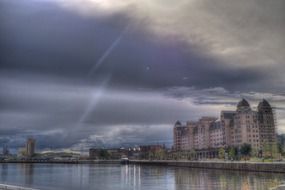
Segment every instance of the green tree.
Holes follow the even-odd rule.
[[[220,159],[224,159],[225,157],[225,149],[224,148],[220,148],[218,152],[218,155]]]
[[[283,155],[284,155],[285,152],[284,147],[284,145],[283,147],[281,143],[278,143],[277,147],[278,145],[278,150],[282,156]]]
[[[253,148],[251,151],[251,156],[253,157],[257,157],[258,155],[258,149]]]
[[[263,147],[263,156],[266,158],[274,158],[278,157],[279,153],[280,153],[280,149],[278,148],[278,144],[274,143],[270,143],[266,142]]]
[[[196,153],[195,149],[191,149],[190,152],[190,156],[191,160],[195,159],[196,155]]]
[[[278,146],[275,142],[273,145],[272,143],[272,158],[276,158],[275,159],[279,157],[280,152],[278,148]]]
[[[271,147],[269,143],[265,142],[263,146],[263,157],[268,158],[272,158]]]
[[[234,159],[236,156],[236,151],[234,147],[230,147],[229,150],[229,155],[230,159]]]
[[[154,152],[154,154],[156,159],[161,160],[165,158],[165,151],[161,149]]]
[[[110,154],[107,150],[103,149],[101,149],[99,153],[99,158],[102,159],[109,159],[110,158]]]
[[[240,151],[241,155],[245,156],[249,156],[251,154],[252,148],[250,144],[245,143],[243,144],[242,145]]]

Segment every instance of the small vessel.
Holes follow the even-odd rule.
[[[127,157],[123,157],[123,159],[122,157],[120,163],[123,164],[129,164],[129,159]]]

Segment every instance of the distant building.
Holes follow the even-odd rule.
[[[31,157],[34,156],[35,152],[35,147],[36,143],[35,139],[31,138],[28,138],[26,144],[26,155],[27,157]]]
[[[99,159],[100,155],[100,153],[101,149],[94,148],[90,148],[89,151],[89,158],[92,159]]]
[[[157,159],[163,157],[165,150],[166,150],[164,145],[154,144],[152,145],[144,145],[139,147],[139,153],[138,158],[143,159]]]
[[[154,144],[156,145],[144,145],[139,147],[140,152],[153,152],[160,151],[165,149],[164,145]]]
[[[179,121],[176,122],[173,130],[174,148],[176,151],[216,149],[223,147],[232,146],[239,147],[243,144],[250,144],[253,149],[258,151],[267,149],[265,147],[271,147],[276,144],[276,129],[273,110],[269,103],[265,100],[263,100],[259,103],[257,111],[252,110],[248,102],[244,98],[238,103],[236,111],[221,111],[220,120],[212,117],[202,117],[198,122],[188,122],[184,125]]]
[[[138,150],[134,148],[124,149],[126,148],[110,148],[106,149],[98,148],[90,148],[89,151],[89,159],[112,159],[117,160],[115,159],[120,159],[123,157],[132,157],[134,153],[138,152]]]
[[[6,144],[3,146],[3,153],[2,151],[3,156],[5,156],[9,155],[9,150]]]

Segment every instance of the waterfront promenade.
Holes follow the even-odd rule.
[[[28,188],[17,186],[10,185],[4,184],[0,184],[0,190],[37,190],[39,189]]]

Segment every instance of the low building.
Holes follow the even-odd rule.
[[[94,148],[90,148],[89,151],[89,158],[92,159],[99,159],[100,155],[100,153],[101,149]]]

